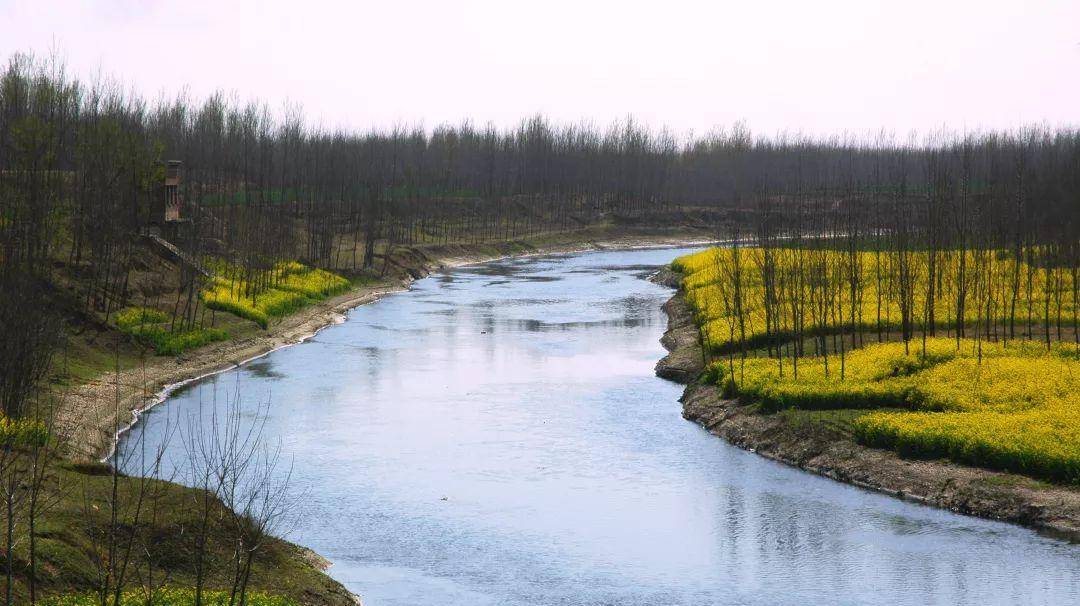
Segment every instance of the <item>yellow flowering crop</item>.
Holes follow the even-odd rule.
[[[1080,483],[1080,357],[1074,345],[1059,343],[1050,348],[1031,342],[981,343],[981,363],[978,343],[973,340],[928,339],[925,357],[917,346],[906,355],[902,343],[873,344],[847,354],[843,380],[840,376],[838,356],[832,356],[827,376],[823,357],[799,359],[797,380],[792,361],[762,357],[713,361],[708,377],[723,384],[729,393],[760,404],[766,411],[787,408],[818,409],[853,408],[878,409],[855,420],[855,437],[864,444],[895,450],[906,456],[948,458],[957,462],[1016,472],[1056,481]]]
[[[43,423],[29,419],[15,420],[0,415],[0,445],[8,447],[25,447],[42,446],[49,440],[49,430]]]
[[[294,261],[279,263],[265,273],[259,275],[258,285],[246,277],[241,269],[221,261],[208,263],[217,275],[201,294],[203,300],[209,308],[228,312],[255,322],[265,329],[272,318],[281,317],[291,314],[308,304],[346,291],[352,286],[347,279],[324,270],[311,268]]]
[[[764,268],[771,265],[775,273],[773,335],[786,340],[796,323],[792,302],[802,301],[804,335],[837,332],[869,334],[882,330],[897,332],[901,325],[900,254],[892,252],[781,248],[770,249],[716,247],[678,258],[671,265],[683,274],[687,300],[701,325],[704,342],[711,351],[721,353],[737,347],[740,338],[748,350],[765,346],[769,333],[766,329]],[[966,295],[964,324],[970,328],[980,319],[989,318],[993,332],[1023,332],[1030,319],[1036,330],[1044,330],[1048,312],[1052,331],[1057,324],[1072,325],[1077,314],[1073,298],[1073,274],[1069,271],[1046,272],[1039,264],[1018,263],[1007,251],[981,251],[937,251],[932,259],[936,274],[932,294],[927,288],[931,257],[927,251],[905,251],[902,258],[911,285],[909,297],[916,330],[927,320],[927,298],[933,294],[933,323],[938,330],[955,325],[956,304],[961,288]],[[810,300],[813,289],[832,297],[830,317],[813,319]],[[981,275],[973,269],[980,263]],[[986,296],[975,296],[983,288]]]

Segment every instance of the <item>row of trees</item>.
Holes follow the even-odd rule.
[[[686,210],[706,208],[728,213],[716,235],[755,243],[717,254],[710,341],[733,357],[760,348],[797,373],[800,355],[837,356],[842,377],[845,352],[871,339],[914,341],[939,334],[986,339],[1076,339],[1080,258],[1080,130],[1039,128],[900,141],[887,136],[825,139],[796,136],[755,137],[741,124],[700,137],[680,137],[626,120],[606,128],[555,124],[536,116],[508,129],[466,123],[429,129],[407,126],[363,132],[331,130],[308,124],[295,107],[276,115],[258,103],[240,104],[220,94],[198,102],[184,97],[153,104],[112,84],[83,82],[66,74],[61,64],[16,55],[0,75],[0,406],[5,420],[39,422],[39,386],[62,339],[65,317],[105,319],[132,300],[133,277],[144,260],[144,236],[161,231],[182,254],[173,324],[197,323],[204,257],[225,257],[245,283],[270,285],[276,263],[293,259],[335,270],[378,271],[396,246],[504,240],[627,218],[655,227],[676,227]],[[198,587],[202,587],[211,511],[232,521],[232,595],[243,601],[254,551],[282,510],[271,461],[230,415],[210,433],[194,429],[187,437],[191,461],[187,482],[207,490],[189,525]],[[119,600],[140,565],[138,586],[157,587],[154,565],[152,536],[131,529],[151,529],[169,495],[165,485],[122,478],[114,467],[108,489],[85,501],[97,508],[86,513],[100,573],[97,584],[102,605]],[[0,477],[4,484],[8,603],[20,537],[29,537],[30,580],[36,575],[34,526],[42,505],[44,442],[29,449],[0,443]],[[164,222],[163,159],[184,161],[182,224]],[[214,509],[220,498],[235,516]]]
[[[826,248],[843,239],[848,250],[891,251],[883,274],[881,254],[875,256],[877,296],[898,306],[902,334],[909,339],[918,323],[935,333],[945,278],[955,281],[954,332],[965,333],[968,308],[981,306],[1000,319],[1008,306],[1008,332],[1014,334],[1021,282],[1034,289],[1036,271],[1058,299],[1046,298],[1043,311],[1066,308],[1060,288],[1074,271],[1080,207],[1080,130],[1044,128],[898,141],[885,135],[863,138],[754,137],[742,124],[695,138],[679,137],[626,120],[603,130],[587,125],[557,125],[535,116],[510,129],[464,124],[431,129],[398,127],[365,132],[333,131],[308,124],[295,107],[275,115],[262,104],[239,104],[219,94],[197,103],[184,97],[152,104],[112,84],[82,82],[65,74],[63,64],[16,55],[0,77],[0,277],[7,291],[47,300],[58,276],[85,314],[109,316],[132,299],[132,275],[145,251],[138,236],[163,223],[163,158],[185,162],[181,192],[186,220],[164,233],[192,263],[181,264],[173,322],[189,327],[199,320],[200,257],[227,257],[246,284],[271,284],[276,263],[290,258],[337,270],[382,270],[394,246],[507,239],[632,216],[653,227],[680,221],[680,210],[705,207],[729,211],[729,221],[716,228],[752,235],[767,248],[811,235],[831,235]],[[19,356],[23,351],[49,351],[56,339],[48,305],[26,304],[0,317],[11,350],[9,363],[22,365],[0,382],[3,412],[17,418],[27,388],[48,364],[49,356]],[[847,268],[833,271],[797,258],[808,285],[829,277],[823,292],[848,292],[849,300],[861,297],[862,258],[849,253]],[[765,310],[771,333],[802,332],[803,309],[794,307],[791,327],[770,324],[781,317],[772,252],[760,261],[766,294],[757,307]],[[1004,286],[989,279],[1001,254],[1011,260],[1006,301],[996,299]],[[958,254],[954,269],[942,255],[958,251],[995,251],[989,256]],[[840,298],[820,295],[823,316]],[[985,321],[981,332],[997,330],[997,322]],[[925,284],[916,303],[915,276]]]
[[[749,225],[740,226],[742,239],[733,249],[714,253],[711,289],[697,302],[707,317],[705,340],[733,361],[760,348],[797,376],[799,356],[824,356],[827,375],[830,355],[838,356],[838,373],[843,378],[845,352],[870,340],[921,340],[924,353],[928,336],[971,337],[980,351],[983,340],[1041,339],[1049,350],[1053,341],[1072,341],[1080,351],[1080,278],[1080,147],[1074,134],[1034,130],[1007,135],[995,134],[949,141],[931,148],[880,154],[840,148],[830,155],[813,148],[806,158],[794,157],[797,178],[782,189],[764,182],[753,197],[758,211]]]

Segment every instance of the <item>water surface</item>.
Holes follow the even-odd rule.
[[[508,260],[455,270],[416,282],[412,290],[351,311],[346,322],[326,329],[304,344],[276,351],[239,369],[186,387],[150,413],[122,443],[121,453],[162,441],[167,419],[179,426],[204,404],[240,387],[250,411],[271,399],[265,434],[292,464],[292,487],[302,495],[302,512],[288,536],[335,561],[330,573],[372,606],[827,604],[1080,604],[1080,548],[1015,527],[910,504],[794,470],[733,447],[680,417],[681,387],[654,377],[652,367],[664,352],[658,342],[666,323],[660,308],[671,292],[641,278],[685,250],[639,250]],[[182,461],[184,446],[174,438],[168,449],[169,462]]]

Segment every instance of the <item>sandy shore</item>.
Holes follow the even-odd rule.
[[[701,352],[691,312],[679,292],[664,306],[670,322],[663,343],[672,352],[657,364],[657,374],[688,384],[682,398],[683,416],[733,444],[771,459],[843,482],[925,505],[948,509],[960,513],[1025,525],[1066,540],[1080,541],[1080,489],[1040,482],[1023,476],[964,466],[943,460],[904,460],[893,452],[861,446],[841,431],[820,425],[795,426],[780,415],[762,415],[735,400],[723,399],[718,387],[697,382],[701,369]]]
[[[63,394],[57,420],[58,430],[69,439],[69,457],[80,459],[102,459],[111,455],[119,435],[136,423],[140,414],[166,398],[171,391],[189,382],[233,368],[277,349],[305,341],[324,327],[343,321],[345,313],[352,308],[377,300],[384,295],[405,290],[413,280],[441,269],[490,261],[508,257],[577,252],[594,250],[676,246],[707,243],[698,233],[690,231],[650,235],[615,235],[598,239],[577,239],[571,234],[564,237],[564,241],[537,246],[524,242],[511,242],[494,245],[438,247],[414,252],[414,266],[397,268],[399,277],[384,285],[360,288],[308,307],[271,325],[267,330],[253,337],[211,344],[176,357],[148,357],[141,366],[101,377],[96,381],[70,389]]]

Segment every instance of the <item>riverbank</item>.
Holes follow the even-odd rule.
[[[142,412],[165,399],[172,390],[210,375],[228,370],[280,348],[303,342],[327,326],[343,321],[345,313],[358,306],[375,301],[385,295],[407,289],[412,282],[442,269],[512,257],[624,248],[675,246],[709,241],[709,232],[691,228],[648,231],[611,227],[550,234],[534,238],[493,243],[398,248],[390,257],[386,277],[382,283],[358,288],[302,309],[252,336],[207,345],[175,357],[145,356],[136,367],[102,376],[88,383],[67,389],[62,395],[56,424],[68,445],[67,457],[73,459],[102,459],[110,456],[118,437],[135,423]]]
[[[495,243],[396,248],[385,261],[386,275],[378,284],[363,286],[305,308],[270,325],[267,330],[247,331],[242,338],[207,345],[174,357],[145,355],[135,365],[116,373],[107,373],[63,391],[58,411],[58,428],[69,445],[58,473],[68,479],[64,484],[94,486],[107,484],[106,466],[78,461],[99,460],[110,456],[121,433],[134,425],[143,411],[165,399],[173,389],[212,374],[225,371],[275,350],[304,341],[326,327],[342,321],[349,310],[374,301],[387,294],[408,289],[412,282],[442,269],[510,257],[622,248],[674,246],[708,241],[708,231],[689,228],[649,232],[623,228],[593,228],[571,232],[549,234],[532,239]],[[330,563],[307,549],[273,537],[257,563],[252,588],[289,597],[314,606],[342,606],[360,601],[324,572]],[[53,591],[60,593],[86,591],[92,563],[71,559],[56,567]],[[82,551],[78,520],[81,504],[63,502],[52,514],[73,520],[60,525],[66,534],[57,541],[73,551]],[[180,553],[190,548],[169,524],[179,523],[184,507],[168,508],[160,521],[159,538]],[[179,499],[199,500],[198,491],[174,484],[161,483]],[[176,574],[177,583],[187,579],[181,571]]]
[[[656,365],[657,375],[688,384],[682,398],[683,416],[733,444],[771,459],[843,482],[910,501],[951,510],[959,513],[1020,524],[1070,541],[1080,541],[1080,489],[1042,482],[1024,476],[968,467],[941,460],[906,460],[892,452],[869,448],[856,443],[845,426],[825,415],[802,414],[798,411],[763,414],[755,406],[724,398],[717,386],[705,384],[698,380],[703,367],[697,326],[680,290],[664,306],[670,323],[662,341],[670,353]],[[678,287],[678,276],[668,271],[658,274],[657,282],[673,287]]]

